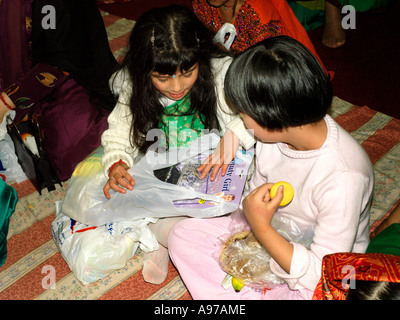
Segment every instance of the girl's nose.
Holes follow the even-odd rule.
[[[181,77],[172,77],[171,81],[172,81],[171,87],[172,91],[176,92],[180,92],[183,88],[183,79],[182,81]]]

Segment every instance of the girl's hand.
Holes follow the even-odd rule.
[[[246,218],[255,234],[264,233],[270,226],[272,218],[278,207],[283,198],[283,186],[279,186],[276,196],[271,200],[269,191],[273,185],[272,183],[266,183],[253,190],[243,201],[243,208]]]
[[[271,226],[271,220],[283,198],[283,188],[282,184],[278,189],[277,194],[271,200],[269,192],[273,184],[267,183],[255,189],[247,196],[243,202],[243,207],[246,218],[250,225],[252,230],[256,237],[275,261],[279,264],[282,269],[289,274],[293,252],[293,246]]]
[[[110,196],[109,192],[110,188],[118,192],[122,193],[126,193],[126,189],[133,190],[133,186],[136,184],[132,176],[128,173],[129,167],[125,163],[121,163],[114,167],[113,170],[109,174],[109,179],[103,189],[104,194],[108,200]]]
[[[238,149],[240,141],[237,137],[231,130],[227,129],[224,135],[221,139],[213,153],[197,168],[198,172],[201,172],[201,179],[203,179],[212,168],[211,178],[210,178],[213,182],[220,168],[221,168],[221,175],[224,176],[230,163],[234,157]]]

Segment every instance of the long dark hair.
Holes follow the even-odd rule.
[[[318,61],[306,47],[296,40],[287,36],[280,36],[267,39],[241,53],[230,66],[225,78],[225,92],[228,99],[237,111],[247,114],[261,126],[272,130],[304,125],[320,120],[325,116],[333,98],[332,88],[329,80]]]
[[[151,74],[155,71],[161,74],[173,75],[179,67],[180,72],[189,70],[197,62],[199,66],[198,78],[190,92],[191,107],[188,113],[203,115],[202,120],[205,128],[210,129],[219,128],[216,113],[217,99],[211,66],[211,58],[227,55],[212,42],[212,35],[189,9],[175,5],[167,7],[152,9],[141,16],[136,23],[132,31],[129,42],[129,49],[121,67],[127,69],[132,83],[132,93],[130,103],[130,107],[132,115],[131,138],[131,144],[139,148],[142,153],[146,152],[152,141],[146,141],[146,133],[153,128],[158,128],[164,109],[159,100],[161,95],[151,82]]]

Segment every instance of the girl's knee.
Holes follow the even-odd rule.
[[[168,235],[168,248],[173,248],[175,243],[179,245],[183,244],[182,243],[186,238],[187,229],[187,225],[190,219],[183,219],[181,220],[176,222],[171,228]]]

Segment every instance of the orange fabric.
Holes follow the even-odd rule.
[[[241,52],[253,45],[268,38],[281,35],[287,35],[297,40],[307,47],[314,55],[318,60],[324,70],[332,80],[334,72],[328,72],[309,38],[307,33],[285,0],[246,0],[242,5],[234,22],[233,23],[237,31],[237,35],[230,49],[236,53]],[[193,11],[202,23],[214,32],[218,32],[224,23],[218,8],[213,7],[205,0],[192,0]]]
[[[314,55],[319,61],[325,72],[328,73],[328,72],[319,56],[316,51],[314,46],[311,41],[306,31],[297,18],[292,10],[288,4],[286,0],[246,0],[255,10],[259,14],[261,22],[264,24],[274,20],[280,21],[280,24],[284,29],[282,33],[284,35],[290,36],[300,42],[308,48]],[[332,79],[334,73],[329,72]]]
[[[313,300],[345,300],[348,289],[349,281],[354,280],[379,281],[394,282],[400,282],[400,256],[376,253],[363,254],[353,253],[335,253],[324,257],[322,263],[322,276],[314,292]]]

